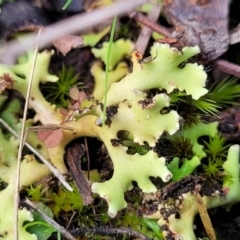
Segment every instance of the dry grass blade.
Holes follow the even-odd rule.
[[[38,210],[37,206],[28,199],[27,199],[23,202],[25,203],[40,214],[46,222],[47,222],[51,225],[58,231],[67,239],[72,240],[76,240],[76,238],[63,227],[56,222],[39,209]]]
[[[96,25],[105,20],[113,18],[114,16],[121,15],[130,11],[131,11],[138,6],[146,2],[146,0],[138,0],[130,1],[124,0],[106,7],[95,10],[89,13],[85,13],[77,15],[49,26],[49,28],[43,31],[39,40],[40,48],[45,45],[49,44],[53,41],[58,39],[67,34],[71,34],[80,31],[85,30]],[[13,41],[1,47],[0,52],[0,61],[3,63],[14,63],[16,56],[21,54],[30,49],[34,48],[36,45],[36,34],[29,34],[21,45],[18,41]]]
[[[28,82],[28,87],[26,97],[22,122],[22,127],[20,136],[18,153],[17,162],[16,179],[16,183],[14,197],[14,240],[18,240],[18,213],[19,199],[19,195],[20,175],[20,168],[22,156],[22,150],[24,145],[25,125],[27,117],[28,108],[29,102],[29,100],[33,78],[35,66],[37,58],[38,48],[38,41],[41,34],[41,28],[38,33],[37,39],[37,43],[35,48],[33,61],[30,74],[30,78]]]
[[[205,205],[202,199],[202,198],[198,192],[196,195],[194,195],[197,202],[199,213],[203,224],[207,234],[210,239],[211,240],[215,240],[217,239],[216,236],[214,229],[209,216]]]
[[[71,127],[69,127],[59,124],[46,124],[43,126],[36,126],[28,128],[26,132],[24,137],[24,141],[25,141],[29,132],[33,132],[46,131],[55,130],[62,129],[71,131],[75,130]]]

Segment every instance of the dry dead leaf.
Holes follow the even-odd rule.
[[[70,35],[66,35],[60,39],[53,42],[53,45],[65,56],[71,49],[79,47],[84,45],[83,42],[83,37],[79,36]]]
[[[1,76],[0,77],[0,92],[2,92],[7,89],[11,89],[12,88],[14,83],[15,83],[15,80],[12,79],[9,74],[5,73]]]
[[[73,110],[78,110],[82,101],[86,99],[87,97],[86,93],[83,91],[78,91],[80,90],[76,87],[74,87],[70,89],[69,94],[72,100],[73,100],[76,102],[69,108]]]
[[[62,129],[58,129],[56,130],[42,130],[38,132],[38,138],[43,141],[48,148],[53,148],[57,146],[61,141],[63,136]]]
[[[79,89],[76,87],[74,87],[70,89],[69,94],[72,100],[78,101],[79,95]]]
[[[80,103],[87,98],[87,96],[85,92],[84,91],[80,91],[79,93],[78,100]]]

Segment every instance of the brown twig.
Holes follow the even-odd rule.
[[[152,30],[148,27],[144,25],[143,24],[141,31],[135,44],[135,49],[143,54],[144,54],[147,47],[149,43],[150,38],[152,33]],[[147,16],[147,17],[151,22],[156,23],[157,19],[158,20],[161,10],[161,8],[160,4],[155,4],[157,5],[153,5]]]
[[[66,149],[66,162],[69,168],[69,170],[82,198],[84,206],[85,205],[89,205],[93,202],[93,198],[91,192],[90,185],[88,181],[85,176],[84,172],[81,169],[81,158],[85,155],[85,151],[79,143],[72,143],[72,145]]]
[[[138,239],[149,240],[151,240],[152,239],[140,233],[129,228],[111,228],[105,227],[107,228],[100,227],[102,228],[82,228],[70,231],[74,236],[79,236],[87,234],[91,234],[104,236],[113,235],[126,235],[131,236]]]
[[[68,225],[67,223],[66,230],[67,228],[67,231],[70,226],[74,217],[76,214],[76,212],[74,211],[69,220]]]
[[[214,61],[214,66],[220,70],[221,71],[232,75],[240,78],[240,66],[236,64],[229,62],[228,61],[219,59],[219,60]]]
[[[134,12],[129,13],[129,17],[132,18],[133,18],[140,23],[154,31],[163,35],[167,37],[170,37],[172,32],[171,29],[166,28],[158,24],[157,23],[150,20],[145,16],[142,14],[134,11]]]
[[[36,211],[41,215],[43,219],[51,225],[65,237],[70,240],[76,240],[74,236],[63,227],[60,225],[55,221],[53,219],[49,217],[43,212],[32,202],[28,199],[26,199],[26,200],[22,202],[27,205]]]

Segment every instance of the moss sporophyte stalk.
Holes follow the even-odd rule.
[[[201,162],[207,159],[214,165],[213,158],[218,162],[216,168],[227,174],[223,174],[221,188],[226,189],[224,197],[217,192],[202,197],[207,208],[228,204],[228,206],[240,201],[239,170],[238,166],[239,156],[239,146],[235,145],[225,148],[225,146],[217,136],[217,122],[209,123],[203,123],[200,116],[196,115],[197,121],[192,121],[190,125],[185,124],[184,120],[175,104],[185,96],[196,102],[209,93],[205,86],[207,77],[202,66],[195,63],[186,62],[190,58],[199,53],[199,47],[185,47],[180,51],[165,44],[155,43],[151,50],[151,59],[139,62],[135,52],[132,55],[132,73],[127,73],[125,64],[121,63],[123,67],[118,75],[112,74],[120,66],[114,61],[109,73],[109,83],[106,104],[106,124],[101,124],[103,113],[104,99],[101,78],[96,72],[101,72],[102,65],[98,63],[91,71],[96,83],[93,94],[82,101],[78,113],[73,111],[70,120],[64,122],[60,111],[46,100],[40,91],[39,84],[48,81],[58,81],[57,76],[49,74],[48,69],[51,53],[46,51],[38,54],[29,106],[35,111],[34,121],[39,121],[43,124],[61,124],[65,127],[70,127],[72,131],[62,129],[62,136],[60,143],[52,148],[48,148],[33,134],[30,141],[34,145],[38,142],[45,157],[50,161],[63,173],[67,173],[67,169],[64,163],[65,146],[73,140],[80,137],[95,137],[103,142],[113,163],[114,172],[112,177],[104,182],[92,182],[91,191],[98,194],[108,202],[108,213],[111,217],[115,217],[119,211],[128,205],[123,194],[134,187],[131,182],[135,181],[144,193],[155,193],[157,189],[149,177],[158,177],[165,183],[180,181],[191,174],[199,168],[204,169]],[[0,220],[5,223],[0,225],[0,233],[7,232],[8,234],[5,239],[12,239],[13,196],[14,192],[13,182],[16,166],[18,140],[12,138],[8,140],[2,130],[0,134],[1,148],[0,179],[8,184],[6,188],[0,192],[2,203],[0,207]],[[193,220],[198,211],[197,204],[192,192],[185,192],[182,196],[182,205],[175,206],[181,218],[176,218],[174,214],[163,217],[158,210],[152,217],[159,219],[158,223],[166,229],[165,234],[191,240],[196,239],[193,230]],[[11,67],[0,65],[0,76],[7,73],[15,81],[13,88],[21,93],[25,97],[30,66],[33,57],[33,53],[28,53],[25,59]],[[33,184],[37,180],[50,174],[48,169],[37,161],[33,155],[29,155],[24,158],[21,167],[21,189]],[[23,222],[33,220],[30,212],[26,209],[21,209],[19,213],[19,238],[29,240],[36,239],[35,235],[27,232],[23,227]],[[160,141],[171,143],[170,156],[165,156],[161,149],[156,149]],[[174,200],[170,196],[165,203],[159,202],[158,209],[169,209]],[[188,148],[187,154],[177,151],[180,145]],[[205,139],[199,143],[198,139],[204,136],[208,136],[210,140]],[[209,101],[204,102],[199,108],[204,108]],[[215,112],[209,107],[207,113]],[[222,147],[213,149],[214,144]],[[222,166],[217,160],[222,158]],[[28,169],[37,169],[34,173]],[[182,62],[187,63],[180,68]]]

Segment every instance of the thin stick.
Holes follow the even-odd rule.
[[[230,74],[239,78],[240,76],[240,66],[236,64],[229,62],[225,60],[219,59],[220,60],[215,60],[214,62],[214,66],[221,71],[226,73]]]
[[[28,143],[26,142],[24,142],[24,145],[36,155],[49,169],[53,174],[53,175],[57,177],[58,179],[63,185],[67,190],[72,191],[73,191],[73,189],[65,180],[63,175],[53,166],[37,151]],[[0,118],[0,123],[10,132],[17,138],[21,138],[20,137],[4,120]]]
[[[115,16],[122,15],[132,10],[138,6],[146,2],[146,0],[136,0],[128,1],[130,0],[125,0],[110,5],[110,6],[98,9],[88,13],[79,14],[57,23],[49,26],[49,28],[43,31],[41,35],[39,40],[40,48],[47,44],[49,44],[53,41],[58,39],[67,34],[72,34],[76,32],[82,31],[99,24],[105,20],[111,19]],[[15,40],[1,46],[0,53],[0,62],[5,63],[14,63],[17,56],[29,50],[29,49],[33,49],[36,45],[36,33],[32,34],[28,34],[23,43],[19,43],[19,42]]]
[[[90,173],[89,175],[90,169],[90,158],[88,146],[87,138],[85,137],[84,136],[84,141],[87,155],[88,167],[87,165],[88,169],[88,172],[87,177],[89,181],[90,178]]]
[[[130,18],[134,18],[137,21],[150,29],[167,37],[171,37],[172,30],[162,26],[148,19],[148,17],[147,17],[142,14],[138,12],[130,12],[129,15]]]
[[[49,217],[43,212],[39,209],[38,208],[37,206],[28,199],[27,199],[23,202],[25,203],[40,214],[46,222],[47,222],[51,225],[65,237],[70,240],[75,240],[77,239],[62,226],[60,225],[55,221]]]
[[[117,239],[124,239],[124,237],[120,238],[119,235],[125,235],[134,237],[134,239],[148,240],[152,240],[152,238],[150,238],[136,231],[129,228],[118,228],[104,227],[106,228],[100,227],[102,228],[81,228],[74,230],[69,231],[74,235],[76,236],[80,236],[90,234],[95,235],[106,236],[113,235],[117,236]]]
[[[66,227],[66,229],[67,231],[70,226],[74,217],[76,214],[76,212],[74,211],[70,218],[70,219]]]
[[[57,130],[61,128],[62,129],[72,131],[74,130],[74,128],[66,126],[59,124],[46,124],[42,126],[39,126],[29,127],[26,131],[24,138],[24,142],[25,142],[30,131],[31,132],[46,131],[53,130]]]
[[[144,25],[143,24],[141,31],[135,44],[135,50],[139,51],[143,56],[149,43],[150,38],[152,33],[152,30],[148,27]],[[149,12],[147,16],[147,18],[151,21],[156,24],[157,19],[158,20],[161,10],[161,6],[160,4],[156,4],[154,5],[153,5],[151,10]]]
[[[31,68],[30,77],[28,84],[28,87],[26,97],[22,122],[22,126],[20,136],[18,153],[17,162],[16,179],[16,183],[14,197],[14,240],[18,240],[18,214],[19,198],[20,178],[20,170],[22,155],[22,150],[24,145],[25,125],[27,117],[28,107],[31,90],[35,66],[37,57],[38,49],[38,42],[37,43],[35,49],[32,66]],[[38,33],[37,40],[38,41],[41,33],[41,28]]]
[[[61,128],[62,129],[72,131],[74,130],[74,128],[66,126],[59,124],[46,124],[42,126],[38,126],[30,127],[27,129],[29,133],[30,132],[32,131],[35,132],[42,131],[57,130]]]

